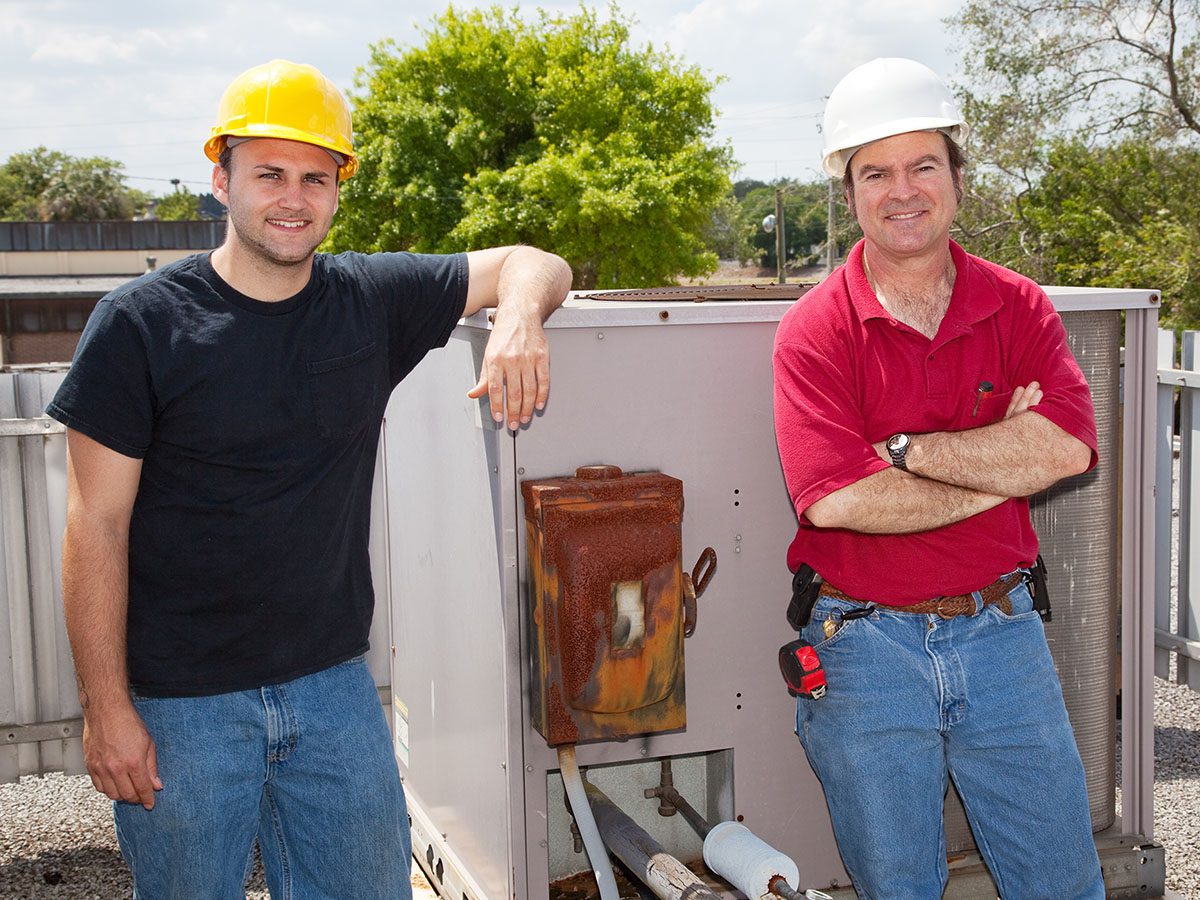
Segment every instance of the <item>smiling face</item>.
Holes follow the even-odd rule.
[[[910,132],[871,142],[856,152],[849,163],[853,189],[847,193],[847,199],[866,239],[871,257],[886,256],[896,260],[947,252],[950,228],[957,210],[960,174],[951,166],[945,140],[939,132]]]
[[[269,265],[291,267],[308,265],[315,250],[327,234],[338,205],[338,166],[326,151],[313,145],[293,141],[263,138],[247,141],[233,148],[229,167],[218,166],[214,169],[213,186],[215,197],[227,206],[230,226],[226,244],[233,255],[246,255]]]

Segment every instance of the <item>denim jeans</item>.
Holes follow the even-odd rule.
[[[846,601],[821,597],[801,635],[816,648],[828,679],[828,693],[817,701],[798,699],[796,731],[824,791],[845,866],[862,900],[930,900],[941,896],[948,878],[942,811],[950,777],[959,790],[978,848],[1003,898],[1018,900],[1068,900],[1106,896],[1093,838],[1083,769],[1041,623],[1024,583],[1011,590],[1012,615],[976,600],[977,614],[947,618],[877,609],[866,617],[841,621],[841,612],[862,608]]]
[[[283,684],[213,696],[178,698],[135,697],[134,703],[156,744],[159,775],[164,785],[151,812],[132,802],[113,804],[119,844],[134,877],[134,897],[143,900],[226,900],[245,897],[244,885],[255,838],[259,840],[268,887],[274,900],[316,900],[411,897],[409,862],[411,847],[406,805],[379,696],[362,657]]]

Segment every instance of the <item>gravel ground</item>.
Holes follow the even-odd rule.
[[[0,897],[45,900],[115,900],[130,896],[130,881],[113,833],[109,801],[94,792],[86,776],[24,777],[19,783],[0,785]],[[1155,838],[1166,847],[1168,889],[1190,900],[1200,899],[1200,695],[1181,685],[1155,679]],[[257,871],[248,886],[247,900],[267,900],[268,895]]]

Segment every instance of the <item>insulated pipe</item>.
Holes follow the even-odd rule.
[[[641,879],[657,897],[666,900],[720,900],[719,896],[676,858],[670,855],[648,834],[596,787],[588,782],[585,789],[599,828],[611,852]]]
[[[704,841],[703,850],[704,861],[710,870],[724,878],[748,897],[757,898],[773,893],[786,898],[800,896],[796,891],[789,893],[791,885],[799,885],[799,871],[794,861],[759,838],[743,825],[732,821],[725,821],[713,826]]]
[[[570,808],[580,833],[599,888],[601,900],[619,900],[619,892],[605,846],[592,813],[585,787],[578,768],[574,745],[561,745],[557,750],[559,766]]]

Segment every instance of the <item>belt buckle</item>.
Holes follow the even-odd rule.
[[[944,596],[938,599],[936,612],[939,617],[946,620],[967,612],[967,605],[965,601],[970,601],[971,606],[970,612],[974,613],[974,602],[973,597],[966,595],[957,595],[953,596]]]

